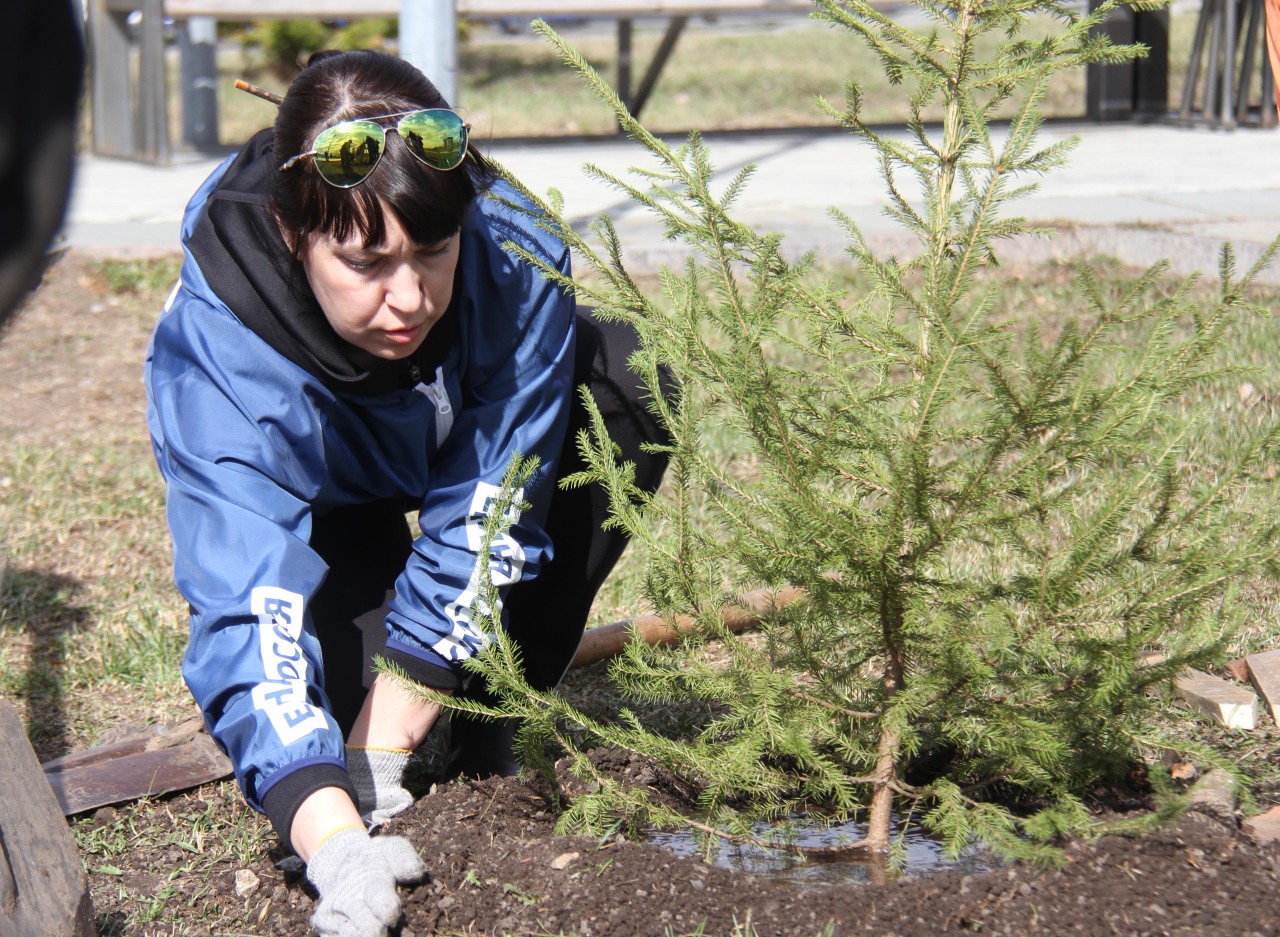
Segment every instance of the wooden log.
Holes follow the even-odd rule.
[[[651,645],[669,645],[677,642],[681,634],[695,628],[695,620],[690,616],[677,616],[674,625],[655,613],[638,618],[611,623],[587,631],[570,666],[575,669],[619,655],[635,634]],[[776,611],[804,596],[803,590],[788,586],[780,590],[761,589],[742,594],[722,610],[722,620],[729,630],[739,632],[756,627],[764,615],[771,611]]]
[[[73,838],[26,737],[24,725],[13,707],[0,699],[0,789],[0,933],[8,937],[92,937],[97,932],[87,878]]]

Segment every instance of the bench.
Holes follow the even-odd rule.
[[[302,18],[330,20],[364,17],[399,17],[402,55],[424,69],[449,101],[456,100],[454,43],[433,42],[441,36],[456,37],[456,18],[481,21],[530,20],[540,17],[613,19],[617,24],[617,91],[633,114],[640,114],[690,17],[749,14],[807,14],[815,8],[811,0],[614,0],[558,0],[540,5],[523,0],[459,0],[428,3],[414,0],[212,0],[91,0],[87,3],[90,48],[93,150],[99,154],[162,162],[170,159],[163,29],[166,16],[179,24],[184,140],[201,147],[217,144],[213,23]],[[666,32],[637,86],[632,89],[632,21],[646,18],[667,19]],[[131,34],[129,18],[141,15],[137,39]]]

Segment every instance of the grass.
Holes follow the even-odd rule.
[[[228,875],[257,863],[270,850],[273,836],[265,823],[244,804],[235,785],[229,781],[207,786],[193,808],[174,814],[157,803],[143,802],[76,820],[72,828],[87,869],[98,879],[113,883],[111,901],[95,900],[97,907],[130,907],[130,914],[100,913],[96,930],[101,937],[122,937],[134,933],[207,934],[252,933],[260,904],[246,901],[243,907],[227,908],[206,884],[212,875]],[[149,875],[136,876],[137,855],[157,857]],[[146,925],[160,923],[162,929],[152,930]],[[179,918],[186,923],[181,926],[172,923]]]
[[[0,501],[0,528],[6,532],[10,578],[0,603],[0,629],[6,636],[0,651],[0,691],[26,701],[29,732],[41,754],[85,742],[113,723],[121,698],[139,692],[184,708],[178,665],[186,635],[181,603],[171,594],[162,524],[162,493],[144,445],[130,449],[74,447],[59,451],[12,448],[0,461],[0,472],[11,481]],[[93,691],[82,694],[68,693],[70,687]]]
[[[828,125],[812,101],[819,94],[840,105],[845,81],[855,77],[864,87],[866,118],[873,123],[899,123],[906,117],[903,89],[890,87],[877,60],[864,47],[853,47],[842,33],[794,16],[765,31],[689,27],[678,42],[643,113],[649,130],[667,133]],[[609,111],[561,64],[552,47],[526,32],[507,37],[479,28],[471,30],[458,47],[459,106],[474,126],[477,139],[612,134],[616,129]],[[289,79],[267,65],[259,51],[224,43],[219,60],[220,141],[235,146],[274,120],[274,106],[233,89],[238,76],[283,93]],[[1180,8],[1171,15],[1169,99],[1172,106],[1181,100],[1196,17],[1189,8]],[[1079,118],[1085,113],[1085,73],[1082,67],[1055,76],[1043,108],[1048,117]],[[564,34],[608,80],[615,81],[617,49],[613,36],[598,29],[579,31],[566,25]],[[634,41],[633,87],[637,86],[662,37],[662,22],[638,21]],[[1042,19],[1030,23],[1028,37],[1056,29],[1053,21]],[[176,96],[171,102],[171,127],[182,126]]]
[[[116,296],[125,295],[136,296],[163,293],[171,287],[177,278],[179,265],[177,258],[159,258],[142,264],[135,260],[107,257],[98,261],[95,267],[96,274],[100,277],[109,293]]]

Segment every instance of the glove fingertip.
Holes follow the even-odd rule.
[[[405,883],[416,881],[426,875],[427,871],[425,864],[414,846],[407,840],[401,837],[388,837],[377,841],[383,858],[398,882]]]
[[[340,911],[322,901],[320,906],[310,919],[311,926],[323,937],[381,937],[385,932],[384,925],[367,912],[352,914]]]
[[[312,914],[310,921],[313,928],[321,934],[335,933],[342,919],[340,916],[334,914],[323,904]]]
[[[398,883],[403,884],[416,883],[426,877],[428,871],[422,859],[416,855],[411,858],[407,857],[400,863],[390,865]]]
[[[377,920],[383,928],[391,928],[396,924],[401,914],[401,902],[394,889],[378,894],[369,894],[366,899],[366,907],[371,916]]]

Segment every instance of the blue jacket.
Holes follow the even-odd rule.
[[[512,239],[567,273],[568,251],[517,211],[481,194],[464,223],[453,304],[412,359],[363,371],[353,365],[294,269],[266,206],[272,158],[268,137],[261,135],[203,183],[188,206],[183,225],[184,262],[181,278],[155,329],[146,361],[149,430],[165,482],[177,586],[190,605],[190,639],[182,671],[214,737],[229,755],[248,802],[284,829],[304,796],[327,784],[347,787],[343,737],[327,708],[309,605],[328,569],[309,544],[313,514],[344,505],[394,498],[419,507],[420,536],[398,581],[387,622],[387,657],[430,686],[456,688],[462,662],[483,646],[484,637],[472,622],[477,598],[477,552],[489,504],[515,452],[540,459],[540,468],[523,490],[529,505],[491,552],[489,571],[499,587],[536,575],[552,549],[542,527],[565,427],[573,371],[573,300],[501,246]],[[513,200],[514,192],[498,183],[493,193]]]

